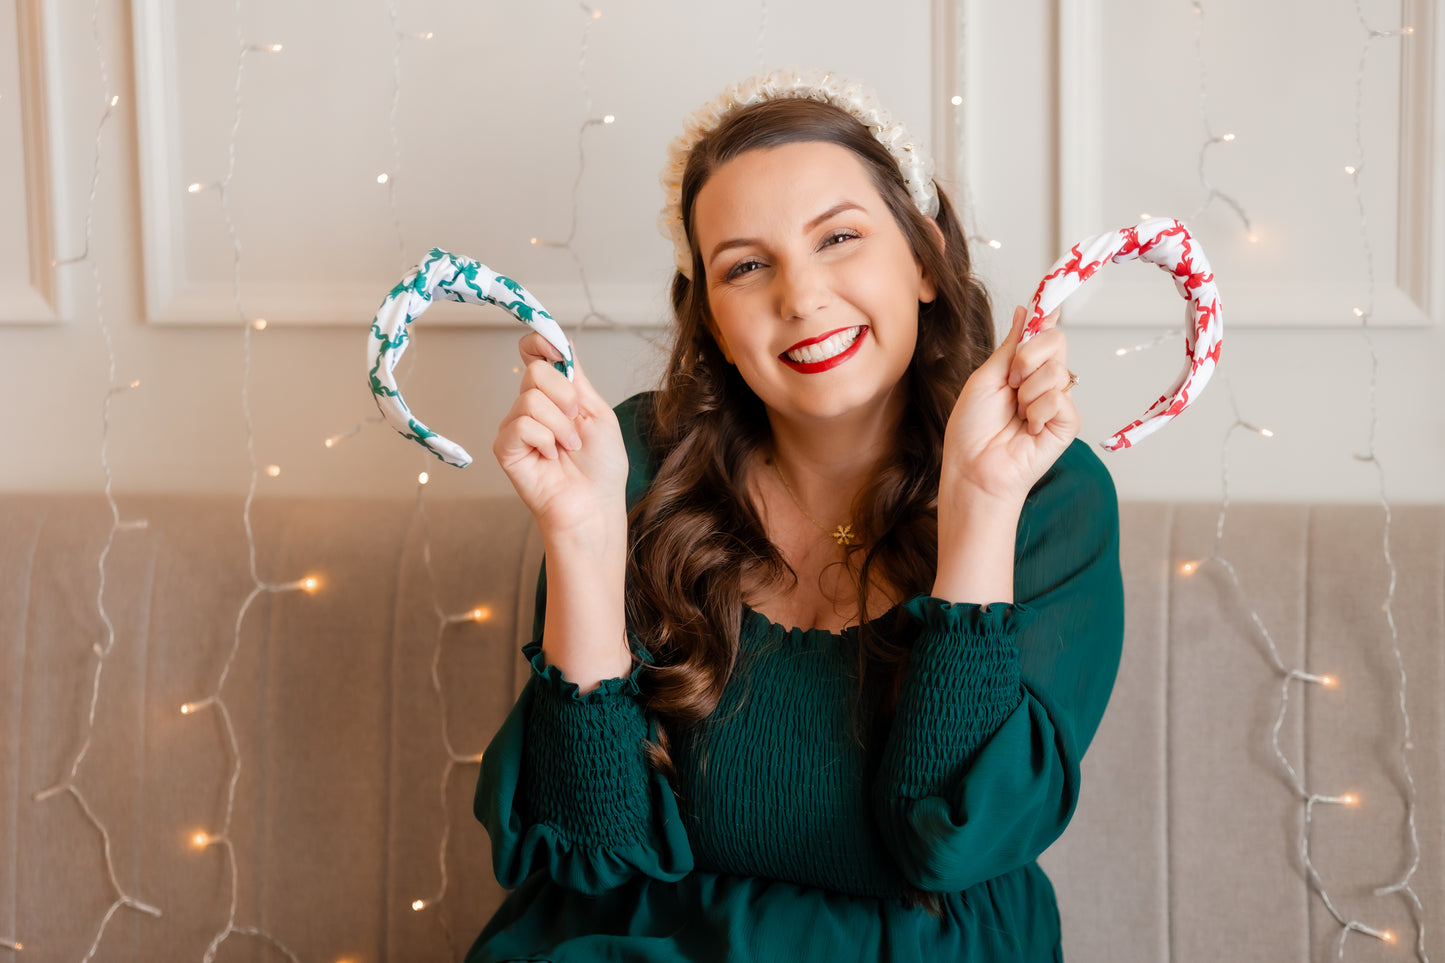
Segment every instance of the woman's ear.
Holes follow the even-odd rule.
[[[930,303],[936,300],[937,294],[936,282],[926,267],[920,263],[919,302],[924,303]],[[937,238],[940,251],[945,250],[946,242],[942,230],[933,218],[925,218],[930,228]]]

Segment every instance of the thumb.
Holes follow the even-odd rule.
[[[1006,379],[1020,341],[1027,314],[1026,308],[1018,305],[1015,309],[1011,328],[994,352],[980,367],[986,369],[989,375],[996,375],[998,380],[1002,381]]]

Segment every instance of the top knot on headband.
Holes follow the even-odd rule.
[[[720,96],[692,112],[685,120],[683,133],[669,143],[667,160],[660,177],[666,200],[659,219],[659,230],[674,242],[677,271],[692,280],[692,256],[684,228],[681,207],[681,185],[686,164],[693,148],[736,109],[775,99],[809,99],[832,104],[860,120],[894,158],[917,209],[929,218],[936,216],[939,206],[933,157],[878,101],[873,91],[865,85],[825,70],[782,69],[759,74],[729,86]]]

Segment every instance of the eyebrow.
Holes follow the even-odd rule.
[[[805,232],[811,231],[834,216],[848,210],[856,210],[866,213],[866,209],[854,202],[847,200],[843,200],[822,213],[809,222],[804,228]],[[715,261],[720,254],[730,249],[762,243],[757,238],[736,238],[719,243],[714,249],[707,263]]]

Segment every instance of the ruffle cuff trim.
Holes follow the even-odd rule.
[[[565,678],[560,668],[546,662],[540,638],[523,646],[522,654],[529,662],[535,675],[540,678],[541,683],[553,696],[566,702],[593,704],[612,700],[620,696],[636,696],[640,694],[638,677],[645,665],[653,665],[653,659],[634,634],[628,630],[628,640],[634,662],[633,669],[628,675],[601,680],[598,686],[589,693],[582,694],[578,684]]]
[[[990,636],[1015,635],[1033,622],[1038,616],[1038,611],[1022,603],[989,603],[986,609],[982,603],[949,602],[929,595],[919,595],[907,601],[902,608],[922,625],[925,631],[942,635],[975,635]]]

